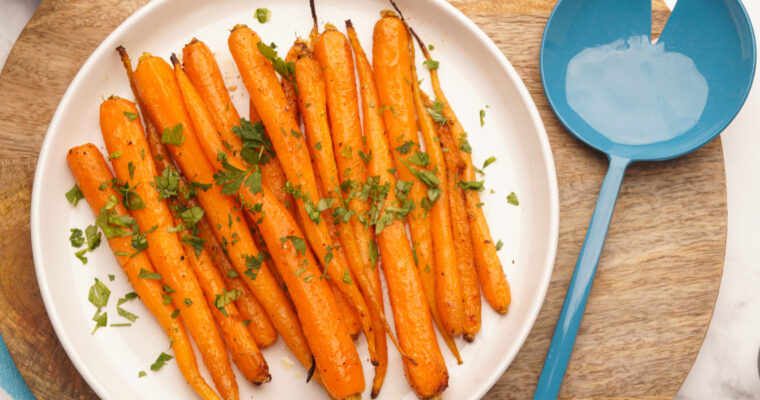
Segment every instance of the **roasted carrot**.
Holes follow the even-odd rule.
[[[269,346],[276,340],[277,334],[275,329],[262,306],[248,288],[242,278],[236,278],[229,276],[233,273],[237,274],[223,250],[205,216],[196,223],[198,230],[198,237],[205,240],[204,248],[209,251],[213,262],[220,270],[231,289],[237,290],[241,293],[236,302],[241,313],[246,321],[250,321],[248,328],[257,344],[260,348]],[[151,155],[158,170],[164,171],[168,167],[172,165],[171,156],[166,147],[161,141],[154,125],[150,119],[146,117],[144,122]],[[138,93],[135,83],[130,59],[125,49],[121,45],[116,49],[119,54],[126,72],[130,86],[135,96],[140,113],[147,116],[146,109]],[[176,197],[187,208],[192,208],[198,205],[190,196],[185,196],[189,191],[183,176],[178,182],[178,191],[181,195]]]
[[[448,124],[437,124],[437,129],[440,133],[438,146],[448,151],[443,152],[447,177],[447,183],[444,191],[448,194],[457,264],[459,269],[464,305],[463,338],[468,341],[473,341],[476,333],[481,329],[481,293],[477,273],[475,269],[472,243],[463,190],[457,183],[460,179],[459,169],[464,167],[453,150],[456,146],[450,134]],[[433,104],[424,92],[420,92],[426,107],[432,108]]]
[[[246,327],[236,305],[233,301],[240,295],[235,289],[228,290],[221,275],[214,264],[209,254],[205,249],[197,250],[187,243],[183,243],[186,256],[202,287],[221,332],[225,344],[234,362],[247,380],[257,384],[268,382],[271,380],[267,364],[264,358],[250,333]],[[183,222],[182,217],[176,216],[174,221],[178,224]],[[182,233],[186,236],[193,236],[189,229]]]
[[[511,295],[509,285],[497,254],[483,210],[478,206],[481,202],[477,190],[464,190],[468,219],[470,225],[476,268],[484,296],[494,310],[502,314],[507,313],[511,300]],[[432,84],[436,99],[440,104],[443,116],[449,126],[449,131],[457,145],[453,150],[464,164],[461,181],[468,182],[475,182],[476,178],[466,133],[450,105],[441,88],[437,69],[429,69]],[[426,59],[431,60],[429,52],[420,38],[410,29],[411,33],[415,36]]]
[[[239,153],[242,146],[241,138],[233,132],[233,128],[240,125],[240,117],[231,99],[225,84],[219,67],[212,53],[205,43],[196,39],[194,39],[183,48],[183,64],[185,72],[207,106],[209,110],[212,121],[223,141],[229,145],[233,153]],[[294,205],[293,198],[284,191],[285,175],[276,157],[271,157],[268,162],[261,165],[263,182],[268,186],[282,203],[289,207]],[[248,119],[255,124],[259,119],[254,107]]]
[[[148,255],[143,252],[131,257],[118,254],[131,254],[135,252],[131,245],[131,239],[127,232],[122,232],[123,236],[117,231],[105,236],[120,266],[128,278],[136,293],[159,323],[169,338],[179,369],[191,387],[204,400],[215,400],[219,398],[207,384],[199,372],[191,343],[180,320],[171,317],[176,309],[174,305],[163,303],[163,291],[158,280],[139,278],[140,271],[155,272]],[[67,155],[67,162],[81,191],[96,216],[111,215],[115,218],[129,218],[128,212],[120,203],[121,195],[110,186],[100,190],[100,184],[113,181],[113,176],[99,150],[92,143],[71,148]],[[114,230],[123,228],[116,226],[110,226]]]
[[[291,214],[278,204],[266,187],[261,187],[264,193],[260,198],[262,206],[260,211],[253,207],[247,207],[246,211],[254,215],[254,219],[263,219],[259,227],[296,307],[301,324],[313,351],[315,361],[322,383],[329,395],[337,399],[349,399],[359,398],[364,388],[364,381],[361,362],[345,325],[328,283],[318,263],[307,245],[303,235]],[[242,188],[239,193],[244,199],[251,192]]]
[[[296,87],[293,83],[286,79],[281,79],[281,85],[287,101],[287,108],[293,115],[297,124],[300,119],[299,108],[297,102],[297,92]],[[295,63],[298,57],[298,48],[294,45],[289,50],[284,61],[287,63]]]
[[[434,201],[429,214],[432,227],[435,265],[433,272],[435,287],[435,300],[443,325],[451,336],[455,336],[463,333],[464,303],[460,278],[452,230],[450,208],[447,189],[448,183],[443,153],[434,122],[423,102],[415,65],[414,48],[412,43],[410,50],[412,61],[412,85],[415,107],[427,154],[428,168],[433,171],[439,183],[439,187],[433,189],[438,195],[438,199]],[[430,274],[429,270],[425,270],[420,273],[424,282],[426,275]]]
[[[127,114],[138,114],[134,104],[124,99],[112,98],[102,103],[100,109],[100,127],[109,153],[119,152],[121,156],[111,160],[117,177],[127,185],[127,198],[125,202],[147,239],[147,251],[157,271],[174,291],[171,296],[175,304],[181,309],[180,316],[190,331],[201,353],[218,390],[225,399],[235,399],[239,398],[237,384],[224,345],[204,297],[196,276],[188,264],[178,234],[168,230],[174,227],[168,206],[158,198],[158,194],[151,184],[158,173],[150,157],[143,157],[149,151],[141,122],[136,119],[130,120]]]
[[[249,262],[260,257],[245,221],[243,214],[233,199],[223,194],[219,186],[213,184],[214,180],[213,176],[214,170],[199,143],[191,120],[186,109],[172,68],[162,59],[148,55],[143,55],[134,74],[138,94],[144,103],[152,122],[160,131],[176,129],[179,125],[183,135],[182,145],[169,145],[169,150],[184,176],[192,182],[213,185],[207,190],[198,190],[198,199],[217,238],[227,251],[231,262],[240,276],[246,277],[245,282],[267,312],[269,318],[287,345],[299,361],[308,369],[312,364],[312,356],[295,313],[280,287],[266,266],[258,266]],[[157,133],[151,141],[160,143],[161,139]]]
[[[318,190],[311,165],[306,144],[294,117],[287,109],[287,102],[271,63],[260,51],[258,47],[263,45],[257,34],[246,26],[238,25],[232,31],[228,40],[229,47],[245,85],[259,113],[266,128],[271,134],[270,138],[288,179],[300,194],[296,200],[306,236],[317,256],[331,278],[340,280],[344,276],[348,276],[353,283],[354,279],[348,266],[337,258],[327,259],[327,253],[334,247],[327,228],[314,213],[307,212],[306,206],[315,207],[319,201],[316,197]],[[358,310],[364,332],[367,339],[371,359],[376,363],[376,353],[373,329],[367,305],[356,285],[338,281],[338,287]]]
[[[363,141],[353,58],[350,45],[345,35],[336,30],[334,26],[327,24],[324,30],[314,42],[314,55],[322,69],[326,88],[327,108],[330,120],[330,131],[332,135],[335,155],[341,182],[352,181],[365,182],[367,178],[366,165],[372,155],[367,152]],[[369,227],[361,222],[358,217],[350,220],[363,260],[368,263],[370,242],[374,239]],[[365,215],[369,208],[368,201],[354,195],[348,203],[349,209],[360,215]]]
[[[386,279],[398,337],[402,347],[415,361],[403,360],[407,379],[415,393],[421,398],[432,398],[440,395],[448,385],[448,372],[437,342],[428,305],[407,237],[405,228],[401,219],[392,218],[390,223],[379,229],[375,226],[382,264]],[[366,118],[364,131],[368,149],[372,151],[373,156],[369,164],[369,176],[378,176],[380,186],[396,187],[396,179],[391,171],[394,166],[388,139],[383,128],[383,121],[373,118]],[[369,70],[369,65],[363,52],[355,51],[362,84],[362,94],[370,94],[378,90],[370,78],[361,79]],[[397,200],[395,190],[388,190],[386,199],[378,199],[382,209],[380,215],[388,215],[388,206],[393,206]],[[375,25],[375,46],[387,47],[389,43],[378,43],[378,39],[385,41],[389,39],[382,34],[383,27]],[[375,63],[389,63],[393,59],[375,58]],[[398,52],[408,55],[408,48],[401,47]],[[358,41],[354,40],[356,44],[354,48],[359,50]],[[362,103],[372,101],[363,97]],[[383,24],[383,18],[378,24]],[[377,70],[374,77],[378,77]]]
[[[407,160],[416,157],[420,150],[411,84],[412,80],[411,60],[409,50],[410,42],[405,26],[399,18],[391,12],[382,12],[382,17],[375,25],[373,36],[373,54],[374,74],[380,106],[378,112],[382,113],[390,142],[396,148],[392,150],[399,179],[411,183],[407,200],[411,203],[405,207],[415,206],[407,218],[411,233],[417,268],[421,271],[435,271],[432,237],[430,223],[427,212],[435,197],[428,189],[435,190],[437,182],[430,188],[416,176],[427,169]]]

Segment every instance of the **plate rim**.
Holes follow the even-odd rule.
[[[549,207],[549,232],[547,252],[540,270],[544,276],[540,277],[536,300],[527,315],[530,323],[524,325],[516,335],[516,350],[505,355],[470,398],[481,398],[490,390],[507,369],[522,348],[534,325],[543,306],[553,271],[556,258],[559,230],[559,202],[556,170],[553,155],[546,130],[535,103],[522,79],[504,54],[487,34],[462,12],[445,0],[425,0],[431,5],[437,7],[455,19],[485,45],[488,52],[506,74],[513,84],[520,99],[527,109],[538,142],[546,173]],[[95,376],[76,350],[58,314],[51,313],[52,299],[47,278],[41,267],[42,247],[40,232],[34,228],[40,224],[38,211],[41,205],[40,189],[38,184],[45,169],[52,145],[51,132],[56,130],[62,117],[60,105],[68,101],[75,89],[86,76],[85,71],[91,69],[99,55],[114,46],[114,41],[130,28],[134,23],[165,3],[178,0],[153,0],[144,5],[128,17],[107,36],[88,57],[79,69],[59,101],[55,112],[48,125],[35,168],[30,207],[30,229],[33,258],[36,278],[45,309],[58,339],[72,364],[94,392],[101,398],[110,398],[111,394]]]

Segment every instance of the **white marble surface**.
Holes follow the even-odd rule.
[[[728,232],[725,264],[720,291],[713,319],[701,350],[693,368],[677,396],[679,400],[723,399],[750,400],[760,399],[759,351],[760,345],[760,257],[760,150],[760,79],[756,79],[744,108],[722,135],[727,181],[728,216]],[[19,33],[38,5],[41,0],[0,0],[0,67],[4,64],[8,54]],[[747,0],[745,6],[752,17],[755,31],[760,35],[760,0]],[[665,0],[670,5],[675,4],[675,0]]]

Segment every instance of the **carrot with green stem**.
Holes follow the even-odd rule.
[[[237,25],[232,31],[228,40],[228,44],[241,76],[266,128],[271,134],[270,138],[287,176],[296,193],[296,200],[306,236],[319,259],[323,263],[328,276],[338,280],[347,275],[353,283],[354,279],[348,265],[337,258],[326,258],[327,254],[334,246],[326,226],[322,222],[316,207],[320,200],[315,198],[319,192],[311,165],[305,141],[293,115],[287,109],[287,101],[277,79],[272,63],[267,57],[276,57],[271,49],[265,46],[255,32],[243,25]],[[338,281],[338,287],[351,301],[358,311],[367,340],[371,359],[376,363],[376,350],[372,324],[367,305],[356,285]],[[286,73],[287,79],[294,79],[291,71]]]
[[[484,296],[494,310],[502,314],[507,313],[511,300],[511,295],[509,285],[497,254],[483,210],[478,206],[481,202],[478,191],[470,189],[464,189],[468,218],[470,224],[476,269]],[[453,150],[464,164],[464,168],[460,179],[457,183],[461,186],[476,182],[475,170],[472,163],[471,148],[467,140],[467,135],[445,96],[440,84],[437,69],[429,68],[431,81],[436,98],[434,108],[440,109],[443,118],[441,121],[449,126],[449,131],[457,145]],[[417,34],[410,27],[410,32],[415,36],[426,59],[433,60],[424,44]]]
[[[192,346],[181,320],[173,317],[176,309],[174,304],[166,304],[163,300],[164,293],[159,280],[141,278],[141,274],[154,274],[155,270],[147,254],[143,252],[130,257],[136,250],[131,247],[130,227],[124,227],[134,224],[134,220],[121,203],[121,195],[110,185],[100,190],[102,183],[115,182],[104,158],[95,145],[89,143],[70,149],[67,155],[67,161],[78,186],[98,219],[96,223],[101,227],[122,270],[126,274],[136,293],[167,334],[180,371],[193,390],[204,400],[215,400],[220,399],[205,381],[199,372]]]
[[[134,77],[139,96],[146,106],[147,113],[154,124],[162,133],[159,138],[157,133],[151,141],[171,143],[167,146],[183,175],[191,182],[206,186],[207,190],[199,190],[197,198],[202,207],[215,235],[229,256],[230,261],[266,311],[271,321],[287,345],[299,361],[308,369],[312,364],[312,356],[295,312],[268,268],[260,262],[264,255],[256,247],[242,212],[232,198],[224,194],[219,186],[214,185],[214,170],[199,142],[187,111],[172,68],[163,59],[143,54],[134,73]]]
[[[195,274],[189,266],[179,235],[170,229],[174,227],[170,212],[165,202],[159,199],[158,192],[151,186],[157,173],[152,160],[143,156],[149,151],[141,121],[128,116],[137,114],[137,110],[133,103],[123,99],[111,98],[102,103],[100,109],[100,128],[108,150],[112,154],[118,152],[121,156],[110,159],[117,177],[125,182],[122,188],[125,194],[124,203],[136,220],[143,236],[134,241],[136,250],[146,250],[158,272],[174,292],[171,297],[180,310],[180,316],[193,337],[216,386],[224,399],[238,399],[237,384],[222,340]]]
[[[448,195],[451,217],[451,222],[457,263],[459,270],[464,306],[463,336],[465,340],[472,341],[481,327],[481,293],[477,273],[475,269],[472,241],[463,190],[457,183],[460,179],[460,170],[463,166],[453,149],[457,146],[452,138],[447,124],[436,124],[439,140],[438,146],[448,151],[443,152],[447,179],[447,183],[444,190]],[[424,93],[420,91],[425,107],[432,108],[434,103]]]
[[[205,241],[204,248],[210,252],[213,263],[219,267],[229,286],[241,293],[236,302],[243,317],[249,322],[248,327],[256,343],[260,348],[270,346],[276,339],[277,333],[262,306],[240,278],[232,277],[231,274],[237,274],[216,238],[205,216],[197,222],[198,237]],[[165,171],[170,165],[173,171],[171,156],[166,147],[161,141],[157,131],[150,118],[145,117],[144,123],[151,155],[158,170]],[[125,49],[120,45],[117,49],[124,67],[139,110],[142,115],[147,115],[145,107],[136,88],[130,59]],[[177,182],[177,192],[182,195],[175,197],[185,207],[189,209],[198,205],[190,195],[193,189],[189,188],[182,176]]]
[[[464,315],[464,301],[452,230],[450,208],[447,187],[448,183],[444,158],[440,145],[434,122],[423,102],[415,64],[415,54],[413,42],[410,46],[414,103],[425,146],[426,153],[419,153],[419,160],[431,170],[439,182],[439,187],[429,190],[434,190],[438,197],[430,209],[429,215],[432,227],[435,262],[434,274],[435,294],[435,300],[443,325],[450,335],[455,336],[463,333]],[[427,270],[420,275],[428,275]]]

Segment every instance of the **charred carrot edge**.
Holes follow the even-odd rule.
[[[213,183],[213,168],[206,158],[195,134],[191,120],[184,105],[172,68],[162,59],[147,55],[142,57],[134,74],[138,95],[146,105],[147,114],[154,125],[162,130],[182,125],[185,139],[182,146],[169,145],[169,150],[184,176],[191,181],[213,184],[211,188],[199,191],[198,199],[218,240],[224,244],[231,262],[240,276],[246,277],[255,272],[256,279],[243,279],[266,311],[271,321],[287,345],[299,361],[308,369],[312,364],[312,355],[302,331],[295,312],[266,265],[256,271],[246,264],[246,260],[259,256],[259,252],[254,243],[242,212],[238,209],[233,199],[221,193],[221,189]],[[156,130],[150,141],[162,147],[161,138]],[[230,238],[235,234],[237,241],[233,243]]]
[[[434,203],[430,210],[429,216],[431,220],[435,263],[434,275],[436,304],[443,324],[451,336],[456,336],[463,333],[464,315],[464,302],[453,237],[447,187],[448,183],[445,162],[434,123],[423,102],[416,69],[414,45],[410,43],[410,49],[412,69],[412,86],[415,106],[419,123],[429,160],[428,168],[432,170],[439,182],[439,197]],[[419,274],[424,275],[428,271],[424,271]]]
[[[230,50],[247,89],[269,132],[280,132],[285,134],[272,133],[270,137],[290,183],[302,191],[303,196],[296,200],[306,236],[320,261],[326,264],[327,273],[335,280],[348,275],[351,281],[355,280],[346,264],[335,258],[326,263],[324,261],[328,251],[334,246],[325,225],[311,220],[305,208],[306,200],[315,206],[319,200],[314,198],[318,191],[305,142],[293,115],[287,109],[287,103],[271,63],[258,51],[257,44],[261,41],[257,34],[244,25],[237,25],[232,31],[228,40]],[[373,330],[367,305],[356,285],[338,281],[338,286],[358,310],[367,339],[370,356],[373,361],[377,358]]]
[[[349,335],[346,331],[329,288],[318,283],[310,284],[308,278],[304,281],[297,277],[311,260],[312,269],[319,271],[318,265],[313,257],[294,257],[293,253],[299,250],[305,254],[308,250],[299,228],[290,214],[266,187],[253,191],[247,187],[237,191],[242,208],[253,217],[263,237],[295,305],[306,339],[310,343],[323,386],[333,396],[341,399],[362,392],[364,385],[361,363]],[[181,94],[193,123],[194,130],[187,135],[194,135],[207,148],[222,152],[226,150],[213,133],[214,129],[202,100],[180,68],[176,68],[175,73]],[[228,153],[225,158],[233,167],[245,169],[241,162]],[[345,330],[335,329],[336,324]],[[331,341],[324,338],[331,337]]]
[[[247,212],[253,214],[254,219],[262,220],[259,227],[295,305],[307,339],[312,347],[315,361],[324,387],[331,396],[338,399],[346,399],[361,393],[364,389],[364,380],[361,361],[349,335],[328,283],[323,274],[319,264],[306,244],[303,234],[290,213],[280,206],[266,187],[262,187],[263,195],[257,197],[247,189],[241,189],[239,194]],[[246,205],[258,203],[262,204],[261,211]]]
[[[367,174],[365,158],[372,157],[367,153],[363,140],[352,51],[348,39],[332,25],[328,24],[323,32],[319,35],[314,43],[314,56],[322,68],[325,83],[328,115],[330,122],[330,130],[333,140],[334,151],[341,182],[352,180],[364,183],[367,179]],[[369,264],[369,242],[374,239],[370,229],[356,217],[350,220],[364,262]],[[356,196],[348,202],[349,209],[355,211],[357,215],[365,215],[369,209],[369,202]]]
[[[385,14],[375,26],[373,41],[373,71],[378,93],[380,108],[378,112],[382,111],[389,142],[395,147],[392,151],[399,179],[413,183],[407,197],[417,206],[408,214],[407,219],[411,233],[416,259],[416,266],[423,273],[436,270],[430,221],[426,210],[422,207],[423,199],[428,199],[427,188],[414,174],[411,169],[425,170],[425,168],[410,163],[405,160],[420,150],[420,145],[411,85],[412,79],[411,61],[409,49],[410,41],[403,23],[395,15]]]
[[[236,301],[243,316],[250,321],[249,328],[257,344],[261,348],[271,345],[276,339],[277,333],[264,309],[247,287],[241,278],[230,278],[229,270],[234,270],[228,258],[224,253],[209,224],[205,215],[197,224],[200,238],[206,240],[205,247],[210,253],[213,261],[221,270],[231,288],[240,290],[242,294]],[[148,143],[151,151],[151,155],[158,170],[164,171],[171,163],[171,156],[163,143],[160,142],[160,138],[153,123],[147,116],[145,106],[137,92],[132,71],[131,61],[125,49],[120,45],[116,50],[119,54],[126,72],[132,91],[136,98],[136,102],[141,113],[144,117],[144,124],[147,134]],[[193,199],[188,199],[184,196],[177,196],[188,209],[198,205]],[[183,176],[179,183],[179,193],[186,193],[186,183]]]
[[[398,337],[402,346],[414,359],[418,363],[404,362],[406,377],[412,388],[420,398],[432,398],[440,395],[448,385],[448,372],[435,335],[429,306],[426,300],[417,268],[415,268],[412,253],[402,220],[396,219],[377,235],[383,270],[385,274]],[[382,121],[374,120],[372,128],[365,131],[368,147],[374,153],[369,165],[369,175],[379,176],[380,184],[387,184],[395,188],[396,179],[390,171],[394,166],[389,142],[382,128]],[[384,32],[385,17],[376,23],[374,30],[374,46],[389,46],[386,42],[393,39]],[[396,201],[395,191],[390,190],[384,202],[386,208]],[[378,65],[387,61],[382,51],[374,52],[374,60]],[[375,84],[381,85],[380,79],[386,78],[375,70]],[[369,65],[362,53],[356,52],[361,64]],[[398,48],[399,55],[408,54],[408,47]],[[386,79],[381,84],[389,84]],[[401,29],[402,35],[407,31]]]
[[[240,124],[240,115],[231,100],[228,90],[225,84],[219,67],[212,53],[205,43],[195,38],[183,47],[183,63],[184,71],[196,89],[207,106],[212,120],[223,141],[229,144],[234,153],[238,153],[243,144],[241,140],[231,129]],[[276,194],[278,199],[285,204],[293,205],[294,201],[290,195],[284,192],[285,177],[278,160],[274,158],[268,163],[262,165],[263,182]],[[257,114],[252,112],[248,119],[254,124],[257,119]]]
[[[477,273],[475,269],[470,228],[467,218],[467,212],[462,188],[456,185],[460,178],[459,167],[463,165],[453,151],[449,150],[454,148],[455,144],[449,132],[447,124],[438,124],[437,128],[439,132],[439,141],[437,145],[449,151],[443,152],[447,178],[447,185],[445,189],[449,198],[452,226],[457,263],[459,268],[464,304],[464,313],[463,336],[465,340],[472,341],[481,327],[481,293]],[[420,92],[426,107],[432,107],[432,101],[426,96],[424,92]]]
[[[464,191],[471,232],[476,268],[484,296],[494,310],[502,314],[507,313],[511,300],[511,295],[509,285],[497,254],[483,210],[478,205],[480,201],[478,192],[473,190]],[[437,70],[429,69],[433,89],[437,99],[443,103],[442,111],[449,127],[449,131],[456,143],[466,142],[466,134],[444,94],[441,88]],[[453,150],[464,163],[464,169],[461,179],[467,181],[475,181],[476,177],[472,163],[471,155],[457,146]],[[410,32],[415,36],[426,59],[431,59],[429,52],[417,34],[410,27]]]
[[[147,250],[149,256],[166,283],[176,291],[171,296],[175,304],[181,309],[180,316],[195,340],[217,389],[225,399],[235,399],[239,397],[237,384],[223,342],[207,304],[197,278],[189,265],[177,233],[167,231],[174,226],[167,204],[159,199],[157,191],[150,185],[157,174],[155,166],[150,157],[141,159],[141,155],[149,151],[141,121],[135,119],[130,121],[126,113],[137,113],[136,105],[126,100],[112,97],[102,103],[100,109],[100,128],[109,153],[120,152],[121,156],[111,160],[117,177],[134,188],[134,192],[142,198],[145,206],[141,209],[133,209],[132,213],[142,232],[145,232],[149,246]]]
[[[132,258],[118,254],[135,252],[130,246],[130,236],[108,238],[108,243],[124,273],[126,274],[136,293],[167,334],[179,368],[184,377],[196,393],[204,400],[215,400],[220,399],[203,378],[199,372],[192,346],[180,319],[171,318],[176,306],[163,303],[163,291],[159,281],[139,278],[140,271],[145,270],[151,273],[155,272],[147,253],[141,253]],[[100,151],[91,143],[71,148],[67,155],[67,161],[78,186],[97,217],[112,197],[118,200],[113,209],[114,215],[118,217],[129,215],[126,210],[120,203],[121,197],[111,186],[100,191],[99,186],[104,182],[112,181],[113,177]]]

